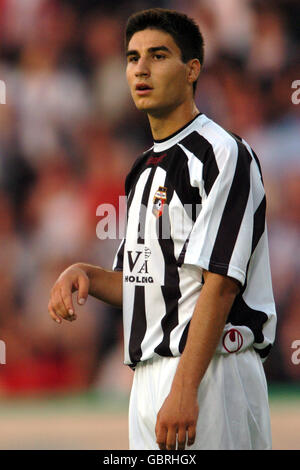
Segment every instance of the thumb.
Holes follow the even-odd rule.
[[[82,276],[84,275],[78,277],[78,293],[77,300],[79,305],[83,305],[85,303],[88,296],[89,290],[89,280],[87,276]]]

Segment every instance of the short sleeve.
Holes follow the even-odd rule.
[[[199,190],[202,200],[202,207],[187,240],[183,264],[191,264],[212,272],[233,277],[243,285],[246,278],[247,267],[251,253],[253,230],[253,189],[251,171],[252,157],[246,146],[241,142],[232,139],[227,143],[214,147],[214,154],[218,170],[218,174],[208,192],[205,192],[205,181],[199,177]],[[209,167],[205,177],[210,178]]]

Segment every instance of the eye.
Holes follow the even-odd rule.
[[[166,56],[162,54],[158,53],[154,54],[155,61],[156,60],[162,60],[166,58]]]
[[[127,62],[130,63],[134,63],[138,61],[138,57],[136,56],[131,56],[127,57]]]

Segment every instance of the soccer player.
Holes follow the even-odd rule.
[[[181,13],[163,9],[153,9],[137,13],[128,19],[126,32],[127,79],[134,103],[138,109],[147,113],[154,141],[153,146],[138,158],[126,179],[125,188],[128,199],[126,236],[120,245],[111,271],[83,263],[72,265],[61,274],[52,289],[49,304],[50,315],[58,322],[76,318],[71,293],[78,289],[78,304],[84,303],[88,295],[123,308],[125,363],[135,370],[129,406],[129,433],[130,449],[207,449],[271,449],[271,439],[267,384],[262,364],[274,343],[276,318],[271,281],[265,217],[266,200],[259,162],[254,152],[243,139],[225,130],[197,109],[194,94],[203,61],[203,38],[195,22]]]

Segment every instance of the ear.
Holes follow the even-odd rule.
[[[193,83],[197,80],[200,74],[201,69],[201,65],[199,60],[197,59],[192,59],[188,62],[187,75],[188,82],[192,84]]]

